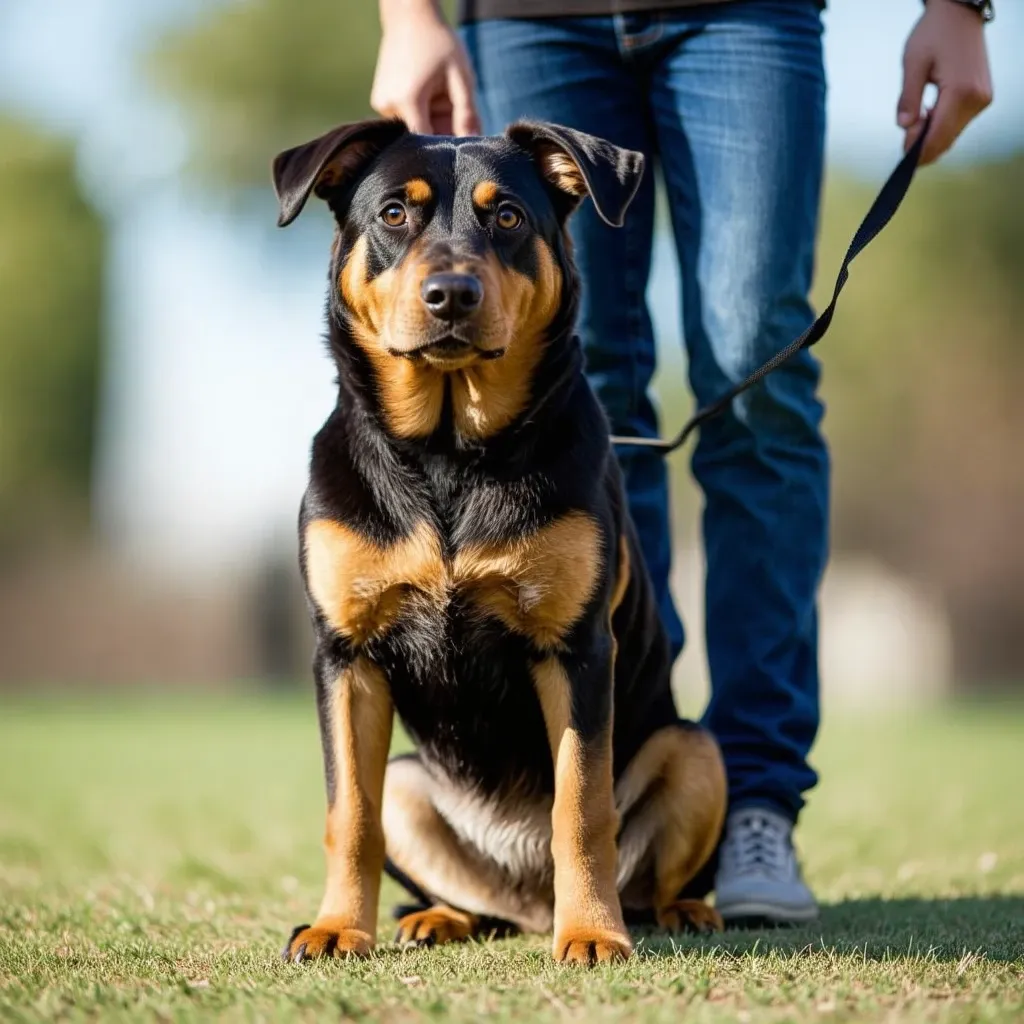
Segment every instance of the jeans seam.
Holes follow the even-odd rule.
[[[625,274],[628,310],[628,322],[629,336],[627,340],[629,355],[629,401],[626,416],[632,421],[636,416],[639,408],[638,383],[639,374],[637,352],[638,340],[641,334],[643,323],[643,313],[642,309],[645,297],[638,281],[636,231],[630,229],[627,222],[626,251],[627,256]]]

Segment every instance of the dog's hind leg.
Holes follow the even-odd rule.
[[[551,907],[543,899],[514,887],[499,865],[459,837],[438,810],[431,795],[432,780],[416,756],[392,758],[386,773],[382,816],[387,856],[386,871],[425,906],[400,918],[397,941],[429,945],[462,939],[481,934],[507,934],[517,931],[543,931],[551,926]]]
[[[708,732],[694,725],[681,722],[658,731],[649,738],[624,771],[616,787],[616,802],[624,818],[619,838],[619,886],[624,906],[632,910],[652,910],[658,925],[671,931],[692,930],[700,932],[721,930],[723,924],[718,913],[702,900],[681,900],[678,895],[711,856],[719,838],[725,816],[726,782],[723,762],[717,744]]]

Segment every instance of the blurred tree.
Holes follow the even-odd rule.
[[[833,546],[839,552],[869,552],[930,588],[950,613],[958,675],[967,684],[1018,685],[1024,669],[1024,496],[1024,340],[1019,326],[1024,318],[1024,206],[1024,154],[970,170],[923,171],[892,225],[857,262],[830,333],[815,350],[824,365],[823,392],[828,410],[826,424],[834,465]],[[820,309],[827,302],[843,252],[874,196],[875,188],[832,175],[825,196],[815,298]],[[660,406],[677,411],[692,406],[683,381],[661,379]],[[682,473],[685,462],[680,456],[674,470]]]
[[[101,348],[105,229],[99,216],[83,197],[76,179],[74,147],[69,141],[53,138],[10,118],[0,117],[0,305],[3,337],[0,346],[0,551],[8,551],[27,536],[37,537],[50,532],[80,532],[88,523],[90,483],[95,440]]]
[[[893,226],[853,268],[851,282],[833,329],[818,351],[824,362],[829,431],[835,454],[835,535],[838,546],[877,552],[894,565],[931,585],[951,610],[958,667],[964,678],[1010,682],[1024,670],[1024,517],[1024,343],[1019,326],[1024,318],[1024,206],[1024,154],[1004,161],[967,170],[923,172]],[[833,180],[826,205],[817,298],[822,301],[851,232],[872,199],[872,189]]]
[[[233,186],[267,188],[270,158],[279,150],[319,134],[335,124],[369,115],[368,96],[379,34],[376,6],[371,0],[356,3],[343,0],[254,0],[217,6],[202,19],[164,37],[152,57],[152,69],[158,81],[182,99],[193,119],[195,168],[206,180]]]
[[[380,33],[376,0],[248,0],[217,5],[200,18],[163,37],[150,56],[150,69],[157,82],[180,99],[191,116],[194,136],[194,168],[206,183],[235,188],[267,188],[270,158],[281,149],[299,143],[343,122],[373,115],[368,99]],[[441,3],[450,12],[452,0]]]

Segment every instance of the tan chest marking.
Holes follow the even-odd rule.
[[[455,591],[467,591],[481,611],[496,618],[543,649],[557,649],[567,631],[580,618],[593,593],[601,572],[600,534],[594,521],[582,513],[574,512],[530,535],[502,545],[466,547],[451,560],[444,559],[439,538],[425,522],[406,538],[386,550],[344,525],[326,520],[313,521],[306,529],[307,576],[311,595],[330,625],[345,637],[360,643],[387,630],[409,604],[421,600],[443,610]]]
[[[500,546],[467,548],[456,556],[453,573],[458,586],[469,588],[482,609],[498,618],[512,630],[528,637],[541,649],[557,649],[568,629],[580,618],[593,593],[602,568],[599,531],[593,519],[579,512],[573,512],[532,534]]]
[[[316,520],[309,524],[305,534],[307,574],[310,593],[329,624],[343,636],[361,643],[392,625],[409,599],[425,595],[435,602],[443,599],[446,586],[446,573],[439,539],[426,523],[421,523],[412,534],[388,548],[382,548],[361,534],[341,524],[326,520]]]

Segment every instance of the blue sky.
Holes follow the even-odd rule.
[[[238,558],[290,531],[303,483],[308,442],[332,402],[331,371],[319,344],[324,279],[322,254],[282,262],[267,251],[266,235],[182,190],[177,175],[187,155],[187,139],[177,110],[147,93],[134,72],[134,54],[162,24],[204,7],[202,0],[5,0],[0,10],[0,103],[78,137],[82,142],[81,173],[88,189],[113,220],[113,258],[109,282],[111,333],[100,510],[110,537],[130,550],[165,551],[167,564],[182,565],[228,551]],[[903,41],[920,10],[919,0],[834,0],[826,17],[831,163],[879,179],[900,154],[900,136],[894,122]],[[1003,0],[989,33],[997,103],[960,141],[955,161],[974,161],[1024,145],[1024,3]],[[660,246],[650,293],[662,339],[677,339],[673,273],[665,246]],[[238,465],[232,436],[240,417],[247,417],[261,457]]]

